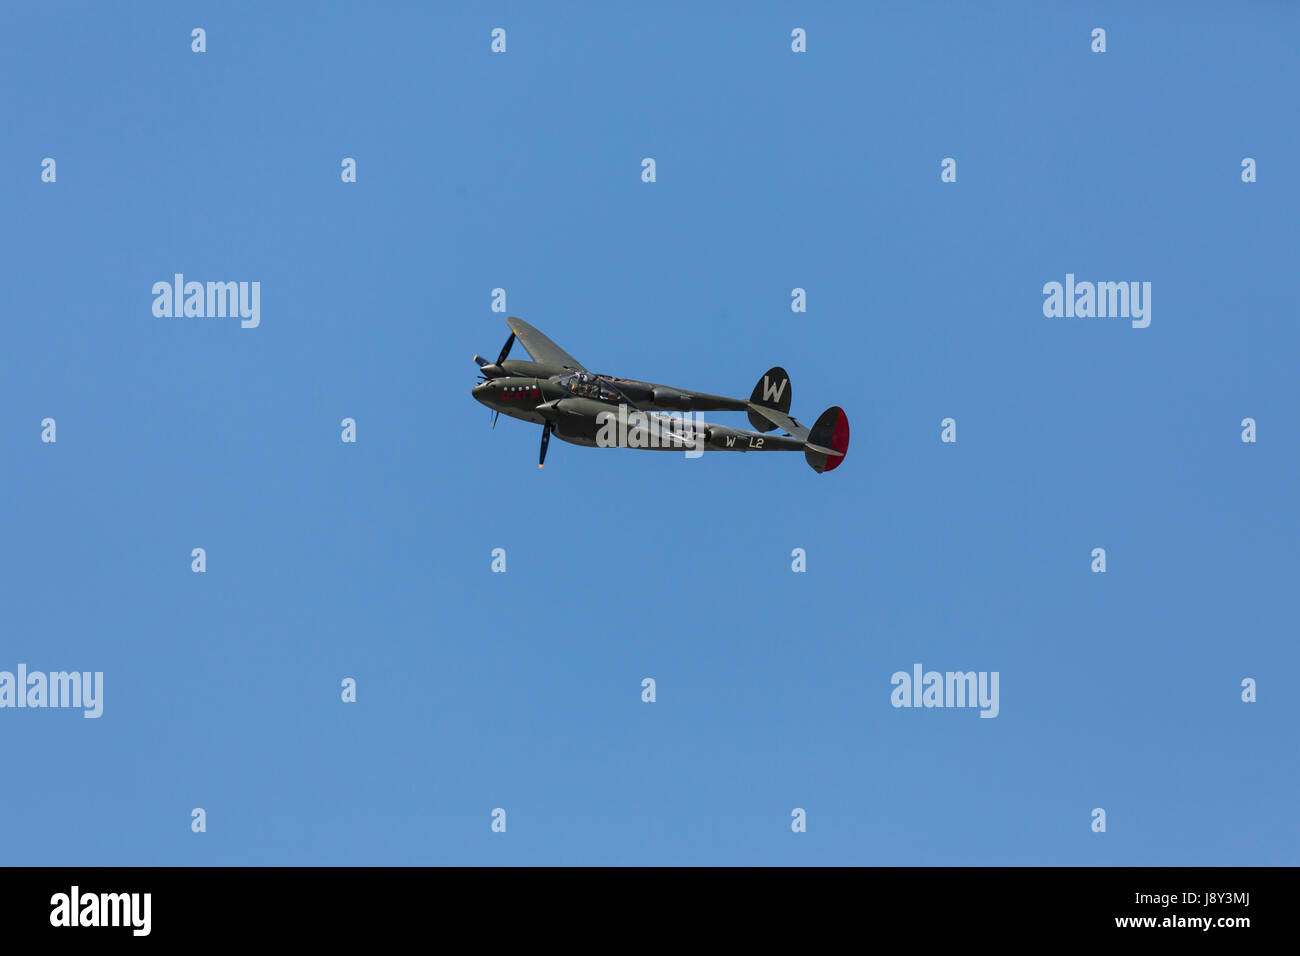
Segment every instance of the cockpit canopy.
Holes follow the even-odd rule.
[[[557,383],[577,396],[601,401],[630,404],[621,391],[606,379],[586,371],[575,371],[559,379]]]

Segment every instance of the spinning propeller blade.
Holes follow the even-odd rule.
[[[495,364],[499,366],[505,361],[511,349],[516,338],[516,334],[512,331],[505,343]]]
[[[543,433],[541,443],[539,462],[539,468],[544,467],[544,462],[547,452],[550,435],[552,428],[549,422],[543,426]]]

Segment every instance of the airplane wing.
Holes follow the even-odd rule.
[[[508,325],[534,361],[586,371],[580,363],[543,334],[522,319],[511,317],[506,320]]]

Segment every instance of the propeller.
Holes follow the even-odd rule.
[[[495,363],[491,363],[476,354],[473,358],[480,370],[483,380],[503,376],[508,374],[501,366],[508,356],[517,336],[512,332],[506,341]]]
[[[512,331],[505,343],[501,351],[495,364],[499,366],[506,360],[516,338],[516,334]]]
[[[539,462],[539,469],[543,467],[548,447],[550,435],[554,427],[552,423],[548,422],[543,425],[543,433],[541,443]]]

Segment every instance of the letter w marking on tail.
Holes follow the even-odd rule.
[[[784,390],[788,383],[788,379],[782,379],[778,386],[774,387],[767,376],[764,376],[763,387],[763,402],[769,402],[774,401],[780,403]]]

